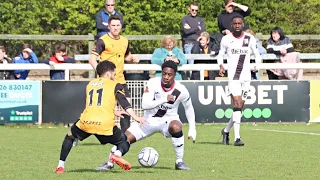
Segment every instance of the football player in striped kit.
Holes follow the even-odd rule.
[[[218,63],[220,67],[219,75],[224,76],[225,70],[223,65],[224,55],[227,54],[228,78],[228,95],[231,95],[233,102],[233,113],[231,118],[227,126],[222,131],[223,138],[222,143],[229,146],[229,132],[233,125],[234,127],[234,146],[243,146],[244,144],[240,138],[240,130],[241,114],[245,101],[247,97],[251,78],[250,57],[252,53],[255,57],[255,64],[254,68],[257,69],[256,63],[257,64],[261,62],[261,57],[258,50],[256,46],[255,38],[250,34],[243,31],[244,24],[244,20],[242,16],[238,15],[238,16],[233,17],[231,25],[234,31],[229,34],[224,36],[221,41],[221,46],[220,51],[218,57]]]

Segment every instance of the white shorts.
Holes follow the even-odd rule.
[[[128,129],[128,130],[136,139],[136,141],[138,141],[154,134],[155,133],[161,133],[167,138],[171,137],[171,135],[169,132],[169,125],[172,120],[181,120],[176,118],[173,119],[173,117],[150,117],[146,120],[149,122],[142,125],[137,122],[135,122],[131,123],[131,125]]]
[[[250,81],[243,81],[236,80],[232,81],[229,81],[228,86],[228,93],[226,94],[230,95],[232,94],[234,96],[242,96],[242,99],[245,100],[247,99],[247,97],[250,85]]]

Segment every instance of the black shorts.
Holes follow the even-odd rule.
[[[126,84],[120,84],[122,85],[124,89],[125,95],[127,98],[131,98],[131,94],[128,88],[128,85]]]
[[[72,135],[77,138],[81,141],[87,138],[92,135],[93,135],[98,139],[100,143],[104,145],[109,143],[115,145],[117,145],[128,140],[124,133],[122,133],[120,129],[116,126],[113,127],[113,135],[109,136],[104,135],[92,134],[88,133],[84,131],[79,128],[74,124],[73,126],[72,124],[71,131]]]

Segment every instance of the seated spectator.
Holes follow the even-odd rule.
[[[173,61],[179,65],[183,64],[187,64],[187,61],[185,56],[182,50],[176,46],[176,39],[172,36],[168,35],[164,37],[164,38],[161,42],[161,47],[156,49],[155,50],[153,53],[151,63],[154,64],[162,65],[164,61]],[[179,71],[177,71],[175,79],[178,80],[182,80],[181,72]],[[157,71],[155,75],[156,76],[161,77],[161,72],[159,71]]]
[[[240,15],[243,17],[249,16],[251,13],[251,9],[247,6],[236,3],[235,4],[235,0],[225,0],[225,8],[218,17],[218,26],[221,33],[225,35],[230,33],[232,32],[231,23],[234,16]],[[244,31],[248,29],[249,29],[249,27],[245,22],[245,25],[243,29]]]
[[[61,43],[62,44],[57,44],[55,47],[55,53],[49,58],[43,61],[43,63],[45,63],[51,65],[66,63],[76,63],[75,59],[71,58],[66,55],[66,47],[65,45]],[[53,80],[64,80],[65,78],[65,74],[64,70],[51,70],[50,73],[50,79]]]
[[[4,46],[0,46],[0,64],[6,64],[11,63],[11,61],[6,55],[6,51]],[[0,70],[0,80],[7,80],[14,79],[14,76],[12,71],[6,70]]]
[[[28,44],[24,44],[23,47],[22,53],[17,57],[14,58],[13,63],[18,64],[25,64],[38,63],[38,59],[36,55],[32,50],[32,46]],[[27,76],[28,78],[29,70],[15,70],[14,73],[15,79],[22,80],[26,80]]]
[[[256,45],[258,50],[261,56],[261,54],[266,54],[267,52],[266,50],[262,45],[259,39],[257,38],[255,33],[250,29],[246,30],[247,33],[249,33],[255,37],[256,41]],[[253,80],[258,80],[259,78],[259,73],[258,71],[254,72],[252,69],[251,74],[251,76]],[[250,62],[253,63],[255,62]]]
[[[195,43],[191,51],[192,54],[209,54],[212,56],[217,55],[219,52],[219,47],[217,50],[217,48],[214,43],[215,42],[210,41],[210,34],[207,32],[202,32],[200,35],[199,42]],[[206,80],[215,80],[215,79],[219,74],[219,72],[217,71],[205,71],[205,73],[204,75]],[[215,60],[196,60],[195,59],[194,64],[217,64],[217,61]],[[192,71],[191,80],[200,80],[200,71]]]
[[[276,27],[272,29],[270,33],[270,37],[267,43],[267,53],[272,53],[274,54],[283,56],[287,54],[287,53],[294,52],[294,50],[293,46],[288,37],[286,37],[282,29],[278,27]],[[277,75],[272,71],[274,70],[267,70],[267,72],[269,80],[275,79],[279,79],[278,75]],[[276,61],[274,60],[267,60],[264,62],[269,63],[273,63]]]
[[[273,73],[279,77],[279,79],[297,80],[302,80],[303,78],[303,70],[301,69],[278,69],[274,70],[271,70]],[[297,52],[291,52],[284,55],[280,56],[280,62],[283,63],[301,63],[299,55],[301,54]]]
[[[98,39],[102,36],[106,34],[110,31],[108,27],[108,23],[109,17],[113,15],[121,17],[120,18],[123,29],[124,27],[124,23],[123,18],[121,14],[115,10],[115,0],[106,0],[105,3],[105,8],[101,9],[96,15],[96,22],[97,34],[96,38]]]

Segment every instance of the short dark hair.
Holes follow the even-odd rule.
[[[191,2],[189,5],[190,8],[193,4],[193,6],[198,6],[198,3],[196,2]]]
[[[279,33],[280,37],[280,40],[283,40],[285,38],[285,34],[281,28],[279,27],[275,27],[271,30],[270,34],[270,38],[273,39],[272,37],[272,33],[276,32]]]
[[[238,15],[233,16],[232,21],[236,18],[238,18],[242,19],[243,23],[244,21],[244,17],[238,14]]]
[[[108,24],[110,24],[112,20],[119,20],[121,23],[121,18],[120,17],[115,15],[111,15],[108,20]]]
[[[32,49],[32,45],[28,44],[24,44],[23,47],[23,49],[29,48]]]
[[[224,2],[225,6],[232,2],[235,2],[235,0],[225,0],[225,4]]]
[[[55,46],[55,51],[56,53],[62,51],[62,52],[66,52],[66,45],[62,43],[60,43]]]
[[[113,62],[106,60],[100,62],[99,63],[96,68],[97,74],[100,76],[104,75],[106,72],[110,71],[114,71],[116,68],[115,64]]]
[[[176,74],[177,70],[177,64],[173,61],[168,60],[170,61],[165,61],[162,65],[162,67],[161,65],[162,70],[167,67],[172,68]]]

